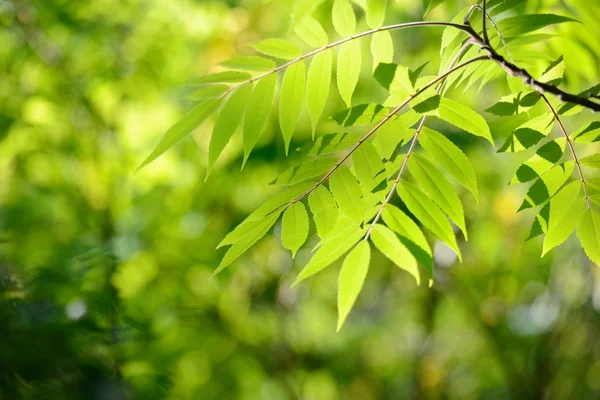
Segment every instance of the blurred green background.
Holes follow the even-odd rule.
[[[515,213],[527,188],[507,185],[521,156],[498,154],[487,144],[448,131],[449,138],[461,145],[477,166],[481,200],[463,195],[471,240],[461,242],[465,263],[459,264],[445,246],[435,244],[437,282],[432,289],[416,286],[412,278],[377,254],[362,293],[342,332],[335,334],[337,265],[291,290],[291,283],[311,254],[305,249],[294,261],[281,246],[278,227],[225,272],[210,279],[225,250],[214,250],[221,238],[278,189],[268,185],[288,164],[275,117],[243,172],[240,137],[233,141],[206,183],[205,176],[210,123],[134,176],[133,171],[155,145],[164,131],[194,103],[187,97],[194,89],[186,83],[233,55],[249,53],[248,44],[268,36],[287,37],[293,0],[4,0],[0,2],[0,399],[596,399],[600,398],[600,271],[587,260],[575,239],[541,259],[541,238],[525,242],[535,212]],[[560,36],[536,44],[552,58],[565,54],[568,87],[577,91],[597,82],[600,71],[600,4],[591,0],[539,0],[522,3],[514,12],[554,12],[575,17],[586,25],[567,24],[557,29]],[[394,33],[397,61],[413,67],[432,59],[432,71],[437,67],[441,29],[431,28]],[[422,0],[391,0],[386,22],[395,23],[422,19]],[[457,91],[455,97],[482,111],[504,94],[500,83],[479,93]],[[365,66],[355,103],[385,100]],[[449,21],[469,2],[451,0],[427,17]],[[309,139],[309,121],[305,114],[296,145]],[[345,108],[336,93],[328,104],[329,113]],[[327,1],[315,13],[325,22],[331,5]],[[490,121],[498,141],[510,134],[497,127]],[[567,126],[583,126],[583,113]]]

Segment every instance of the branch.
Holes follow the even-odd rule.
[[[541,82],[532,77],[530,73],[511,62],[507,61],[504,57],[499,54],[488,44],[486,44],[484,39],[468,24],[463,26],[476,44],[480,46],[486,53],[488,58],[494,61],[499,65],[511,76],[520,77],[526,85],[530,86],[541,95],[545,93],[550,93],[558,97],[559,101],[576,104],[596,112],[600,111],[600,104],[593,101],[589,98],[576,95],[566,92],[551,84]]]
[[[565,128],[556,110],[551,104],[545,95],[541,96],[553,114],[555,119],[559,125],[562,132],[566,140],[571,153],[576,165],[577,170],[582,184],[586,201],[588,208],[591,208],[591,206],[586,183],[582,169],[572,141]]]
[[[485,44],[490,45],[489,38],[487,33],[486,20],[486,16],[488,15],[486,10],[487,6],[487,4],[486,0],[483,0],[482,13],[482,24],[483,28],[482,29],[484,41]]]
[[[350,149],[325,175],[325,176],[316,183],[307,191],[289,203],[288,207],[302,200],[327,180],[359,147],[395,115],[413,100],[421,94],[433,86],[442,81],[447,77],[457,71],[469,65],[474,62],[488,60],[488,56],[480,56],[464,62],[450,69],[433,80],[431,81],[408,98],[385,117]]]
[[[504,49],[512,62],[515,62],[505,40],[499,28],[491,16],[485,11],[483,9],[479,4],[473,4],[466,14],[465,19],[465,24],[468,25],[470,24],[469,20],[470,16],[475,9],[482,11],[482,12],[493,26],[497,34],[500,39]]]
[[[469,33],[465,26],[456,23],[437,21],[416,21],[418,22],[401,23],[368,30],[331,43],[316,49],[299,57],[289,61],[263,74],[248,80],[236,86],[232,87],[223,93],[219,98],[223,98],[232,92],[242,87],[278,72],[296,63],[304,60],[324,51],[341,45],[347,42],[374,34],[378,32],[415,27],[430,26],[437,26],[452,27],[460,30],[464,32]]]
[[[375,226],[381,217],[385,207],[389,204],[407,166],[408,161],[412,154],[416,145],[419,136],[427,118],[427,115],[424,115],[421,120],[410,145],[397,176],[384,201],[380,207],[376,215],[370,225],[363,240],[368,240]],[[472,43],[470,40],[461,47],[451,63],[448,70],[454,67],[460,58]],[[441,81],[436,91],[439,95],[444,82]]]

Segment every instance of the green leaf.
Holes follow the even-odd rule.
[[[423,5],[425,10],[424,15],[425,16],[426,16],[437,7],[442,4],[445,0],[423,0]]]
[[[346,149],[356,144],[362,137],[359,133],[335,133],[319,136],[317,137],[313,143],[309,143],[305,148],[309,148],[308,155],[314,156],[338,152]]]
[[[591,143],[600,141],[600,121],[593,121],[588,125],[573,134],[574,141],[580,143]]]
[[[354,34],[356,27],[356,17],[353,9],[351,5],[348,0],[334,0],[332,12],[332,21],[335,29],[338,34],[344,37],[348,37]]]
[[[295,0],[294,7],[292,14],[292,23],[303,20],[306,17],[311,15],[319,5],[323,3],[326,0]]]
[[[339,332],[342,327],[347,316],[351,310],[361,290],[367,275],[370,261],[370,244],[366,241],[362,241],[346,256],[339,274],[338,287],[338,318],[337,331]]]
[[[547,233],[544,240],[543,247],[542,256],[546,254],[548,251],[564,242],[575,229],[578,222],[586,206],[584,198],[580,195],[581,189],[581,182],[575,181],[566,186],[555,195],[550,202],[550,213]]]
[[[248,225],[246,225],[246,231],[232,245],[226,253],[218,267],[214,272],[213,275],[217,274],[232,263],[244,253],[268,232],[278,219],[280,212],[276,212],[271,214],[263,220],[252,226],[253,229],[247,229]]]
[[[329,49],[316,55],[313,59],[308,70],[307,87],[307,106],[312,124],[313,139],[319,119],[321,116],[329,94],[331,81],[332,65],[332,53]]]
[[[364,219],[365,207],[362,195],[362,191],[360,186],[353,174],[346,167],[340,167],[330,176],[330,189],[340,209],[345,215],[358,224],[362,223]]]
[[[474,135],[482,137],[488,140],[493,146],[494,144],[489,127],[483,117],[468,107],[455,101],[445,98],[440,100],[439,117],[449,123]]]
[[[576,20],[563,16],[552,14],[530,14],[528,15],[522,15],[506,18],[498,23],[498,27],[505,37],[512,36],[522,35],[526,33],[532,32],[550,25],[558,24],[568,22],[577,22]]]
[[[518,127],[509,137],[498,151],[499,152],[517,152],[525,150],[533,146],[550,133],[553,125],[552,123],[554,118],[551,113],[545,113],[526,122]]]
[[[304,62],[301,61],[288,67],[284,75],[280,95],[280,124],[285,144],[285,151],[287,156],[289,150],[289,146],[302,109],[306,92],[306,70]]]
[[[394,45],[389,31],[380,31],[373,34],[371,41],[371,51],[373,58],[375,62],[388,63],[392,63],[394,56]]]
[[[416,130],[409,128],[417,123],[420,117],[417,113],[412,110],[409,110],[396,119],[391,119],[377,131],[373,140],[373,144],[383,159],[391,159],[397,147],[402,146],[414,136]]]
[[[519,103],[515,97],[512,102],[506,101],[501,101],[497,103],[491,107],[485,110],[485,111],[494,115],[501,116],[511,116],[517,114],[518,112]]]
[[[288,41],[281,39],[274,38],[270,38],[254,44],[251,46],[257,51],[263,54],[277,58],[287,60],[291,60],[300,57],[302,53],[299,47],[292,43]]]
[[[361,69],[362,56],[360,43],[357,41],[350,41],[343,44],[338,56],[337,73],[337,84],[340,95],[349,108],[351,105],[352,96],[357,85]]]
[[[257,56],[238,56],[221,63],[222,66],[232,69],[242,70],[257,71],[268,71],[272,70],[276,68],[276,64],[272,60]]]
[[[387,226],[399,235],[399,239],[403,244],[426,270],[430,278],[433,279],[433,258],[431,249],[422,231],[412,219],[395,206],[388,204],[382,214],[383,219]]]
[[[343,111],[337,113],[332,116],[332,118],[335,122],[344,127],[364,125],[378,122],[386,116],[389,112],[388,108],[378,104],[363,104],[354,106]]]
[[[321,185],[310,194],[308,200],[315,224],[317,233],[321,239],[325,239],[334,227],[338,219],[338,209],[335,201],[333,197],[327,189],[327,188]]]
[[[538,149],[535,155],[525,162],[520,165],[510,183],[512,184],[528,182],[541,176],[558,163],[563,156],[566,144],[566,138],[559,138],[545,144]]]
[[[421,187],[429,196],[450,218],[463,232],[467,240],[467,232],[466,228],[463,208],[460,199],[453,186],[446,178],[440,170],[430,161],[416,152],[409,161],[408,166],[410,172]]]
[[[293,287],[300,282],[317,273],[333,263],[352,248],[362,237],[367,229],[360,229],[356,224],[347,224],[348,220],[339,218],[338,224],[343,225],[344,229],[328,236],[327,241],[323,243],[315,253],[307,265],[303,269],[292,286]]]
[[[211,138],[209,145],[208,164],[207,177],[214,164],[230,139],[244,116],[249,95],[251,94],[252,88],[251,84],[240,88],[233,93],[223,107],[215,123]]]
[[[275,183],[280,184],[291,185],[322,176],[330,170],[333,166],[337,164],[337,159],[332,157],[321,157],[323,158],[310,159],[295,166],[289,169],[283,173],[276,179]]]
[[[241,82],[249,80],[252,77],[249,73],[241,71],[224,71],[216,73],[207,75],[196,79],[192,81],[192,84],[200,85],[212,83],[230,83]]]
[[[600,154],[594,154],[594,155],[586,157],[580,159],[580,163],[585,166],[593,168],[600,168]]]
[[[291,250],[292,254],[292,258],[294,258],[298,250],[305,242],[308,236],[309,224],[308,215],[304,205],[300,202],[296,202],[285,211],[282,220],[282,231],[281,235],[282,239],[282,243],[285,248]]]
[[[379,154],[373,145],[369,142],[365,142],[352,154],[353,165],[357,176],[361,184],[364,186],[367,193],[372,191],[384,178],[380,173],[384,170],[384,166]]]
[[[418,269],[417,262],[415,258],[411,253],[398,238],[394,232],[387,227],[379,224],[376,224],[373,229],[371,236],[373,242],[379,251],[400,268],[408,272],[415,278],[417,285],[420,285],[420,275]]]
[[[247,110],[244,117],[243,130],[244,158],[242,168],[245,164],[252,150],[256,144],[265,126],[271,112],[276,88],[277,79],[275,73],[258,81],[249,99]]]
[[[311,17],[305,17],[300,23],[296,25],[294,30],[298,37],[310,46],[314,48],[322,47],[328,44],[329,39],[327,34],[321,25],[318,21]]]
[[[435,161],[439,164],[455,179],[478,198],[478,192],[476,176],[473,166],[461,149],[440,133],[427,127],[423,127],[419,142]]]
[[[149,156],[144,160],[136,170],[136,172],[153,161],[173,146],[183,139],[202,124],[206,119],[218,109],[222,101],[222,98],[199,103],[194,107],[180,120],[167,131],[162,138],[159,143]]]
[[[220,97],[230,88],[226,85],[222,84],[217,84],[215,85],[205,86],[196,91],[189,96],[193,100],[202,101],[206,100],[215,99]]]
[[[290,187],[268,200],[252,213],[220,242],[217,248],[224,246],[233,244],[247,236],[250,232],[255,231],[260,224],[273,214],[280,215],[288,204],[299,196],[307,191],[315,183],[309,182],[296,185]]]
[[[373,75],[376,81],[383,87],[387,90],[389,90],[390,86],[394,79],[398,65],[390,63],[379,63],[375,69]]]
[[[417,104],[412,107],[414,111],[420,114],[424,114],[431,115],[433,111],[437,110],[439,107],[441,99],[439,95],[436,94]]]
[[[600,266],[600,214],[589,207],[583,214],[580,219],[577,228],[577,235],[587,255],[596,265]]]
[[[461,261],[462,255],[456,241],[452,227],[441,210],[435,204],[431,199],[416,186],[408,182],[404,181],[397,188],[398,193],[403,201],[411,212],[435,235],[455,251]]]
[[[540,211],[536,216],[531,228],[529,235],[526,240],[527,241],[544,233],[548,231],[548,224],[550,213],[550,203],[548,202],[542,207]]]
[[[542,204],[552,197],[564,184],[572,174],[574,169],[574,164],[573,160],[568,162],[555,166],[539,178],[531,187],[527,193],[523,202],[518,211],[521,211]]]
[[[387,3],[387,0],[368,0],[367,3],[366,18],[368,26],[373,29],[381,27],[384,23]]]

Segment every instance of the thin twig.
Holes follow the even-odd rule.
[[[418,138],[424,126],[427,116],[428,115],[424,115],[421,120],[414,135],[410,146],[406,154],[397,176],[384,201],[379,208],[377,213],[370,225],[365,235],[364,240],[368,240],[375,226],[381,217],[385,207],[389,204],[407,166],[409,158],[410,158],[418,141]],[[470,40],[461,47],[448,68],[449,69],[453,68],[461,57],[472,43]],[[439,94],[445,81],[441,81],[436,91]]]
[[[483,28],[482,29],[484,41],[485,44],[490,45],[490,43],[487,31],[486,22],[487,10],[486,12],[487,7],[487,3],[486,0],[483,0],[482,13],[482,24]]]
[[[308,190],[289,203],[288,207],[302,200],[327,180],[359,147],[395,115],[413,100],[428,89],[444,79],[453,73],[469,65],[474,62],[485,60],[489,58],[485,56],[480,56],[466,61],[450,69],[425,85],[425,86],[412,95],[401,104],[395,108],[353,146],[323,177]]]
[[[574,145],[561,120],[557,112],[545,95],[542,94],[541,96],[553,114],[566,140],[566,141],[576,165],[577,170],[583,187],[585,197],[588,208],[591,208],[591,206],[587,188],[587,184],[582,170],[580,162],[575,150]]]
[[[510,60],[514,63],[514,60],[505,40],[498,26],[490,15],[490,14],[486,12],[484,13],[482,6],[478,4],[473,4],[467,13],[464,20],[468,22],[470,16],[473,11],[477,9],[482,11],[494,28],[497,34],[500,39],[504,49],[506,52]]]

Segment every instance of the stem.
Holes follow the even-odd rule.
[[[502,45],[511,61],[511,62],[515,62],[505,40],[499,28],[491,16],[486,12],[483,9],[479,4],[473,4],[467,13],[465,17],[465,24],[469,24],[469,18],[473,11],[476,9],[480,10],[487,18],[494,28],[497,34],[501,41]]]
[[[582,169],[572,141],[563,124],[556,110],[551,104],[545,95],[541,96],[553,114],[555,119],[559,125],[562,132],[566,140],[571,153],[576,165],[577,170],[582,184],[587,205],[588,208],[591,208],[591,206],[586,183]]]
[[[230,88],[221,95],[222,99],[232,92],[244,86],[276,73],[296,63],[313,56],[328,49],[338,46],[350,41],[377,33],[377,32],[400,29],[425,26],[439,26],[452,27],[468,33],[466,27],[460,24],[438,21],[416,21],[418,22],[400,23],[373,29],[353,35],[331,43],[316,49],[299,57],[289,61],[279,66],[274,69],[248,80],[236,86]]]
[[[424,115],[421,120],[410,145],[397,176],[384,201],[380,207],[376,215],[370,225],[365,235],[364,240],[368,240],[375,226],[381,217],[385,207],[389,204],[407,166],[409,159],[413,152],[423,127],[428,115]],[[461,57],[472,43],[469,39],[459,50],[449,66],[449,70],[453,68]],[[439,95],[444,82],[441,81],[436,91]]]
[[[340,167],[342,163],[346,161],[359,147],[395,115],[413,100],[425,91],[455,72],[474,62],[481,61],[488,59],[488,56],[480,56],[464,62],[450,69],[427,84],[406,100],[385,117],[350,149],[324,176],[307,191],[302,194],[288,204],[288,207],[302,200],[322,184]]]
[[[485,44],[490,45],[489,39],[487,31],[486,22],[487,10],[486,12],[487,4],[486,0],[483,0],[482,11],[482,23],[483,29],[482,29],[484,41]]]

